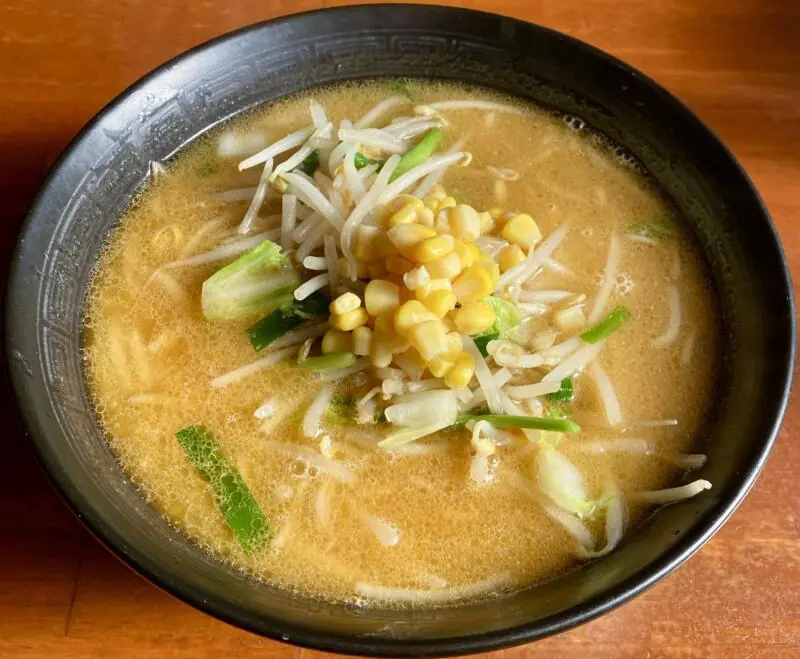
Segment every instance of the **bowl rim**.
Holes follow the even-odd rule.
[[[20,228],[12,258],[5,293],[4,349],[14,396],[39,461],[57,492],[78,518],[117,558],[163,591],[205,613],[237,627],[271,639],[323,651],[366,656],[451,656],[499,649],[530,642],[575,627],[607,613],[649,589],[694,554],[719,530],[743,500],[762,470],[776,440],[789,401],[796,356],[796,331],[795,302],[789,267],[776,228],[763,201],[743,167],[728,148],[690,108],[653,79],[619,59],[587,43],[556,30],[515,17],[459,7],[390,3],[377,5],[353,5],[323,8],[278,16],[224,33],[182,52],[137,79],[101,108],[67,144],[41,183]],[[721,497],[707,524],[700,523],[659,558],[615,587],[572,608],[546,617],[537,622],[468,636],[454,636],[427,640],[358,636],[317,630],[286,621],[263,617],[257,621],[242,615],[240,606],[209,596],[188,581],[161,570],[144,552],[126,542],[104,523],[102,517],[61,470],[44,434],[35,431],[37,412],[27,399],[24,384],[26,366],[15,358],[16,337],[25,329],[12,312],[16,303],[23,301],[22,243],[41,212],[41,203],[57,173],[90,132],[104,121],[105,117],[165,71],[215,47],[268,26],[281,26],[321,13],[341,14],[370,12],[378,9],[417,12],[422,16],[428,12],[481,15],[518,24],[548,38],[558,38],[586,56],[601,59],[633,75],[659,97],[660,102],[671,105],[692,121],[732,164],[760,209],[764,227],[779,259],[776,269],[783,274],[782,284],[789,318],[785,342],[778,347],[785,367],[780,383],[781,395],[769,431],[737,488]]]

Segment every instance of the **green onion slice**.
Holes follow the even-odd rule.
[[[566,418],[550,418],[496,414],[479,415],[475,414],[466,414],[459,417],[457,423],[462,425],[470,421],[486,421],[497,428],[521,428],[557,432],[574,433],[582,431],[579,425]]]
[[[193,465],[207,483],[215,502],[239,543],[248,554],[252,554],[264,548],[271,535],[271,531],[265,516],[237,469],[222,453],[210,432],[201,426],[189,426],[176,433],[176,437]]]
[[[581,339],[586,342],[592,344],[596,343],[606,338],[615,331],[626,321],[630,318],[631,312],[626,306],[617,306],[610,314],[580,335]]]

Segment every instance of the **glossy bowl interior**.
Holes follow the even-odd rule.
[[[95,534],[124,560],[167,591],[205,611],[237,625],[274,638],[323,649],[369,655],[445,655],[477,651],[529,641],[591,619],[647,588],[698,549],[734,510],[764,464],[785,407],[794,355],[794,315],[787,269],[775,231],[755,190],[729,152],[683,105],[646,77],[607,55],[563,35],[512,19],[464,10],[416,6],[370,6],[302,14],[250,27],[205,44],[161,67],[118,97],[75,139],[55,167],[32,208],[21,236],[7,294],[7,349],[18,400],[42,463],[69,503]],[[458,80],[497,88],[579,116],[638,156],[690,221],[711,266],[724,318],[724,372],[714,419],[703,442],[710,461],[699,475],[712,481],[715,487],[700,497],[659,510],[609,557],[502,600],[427,611],[360,610],[310,600],[250,580],[188,542],[145,503],[121,471],[92,412],[81,365],[82,306],[98,251],[134,192],[147,180],[149,160],[167,160],[209,127],[257,105],[315,85],[376,76],[417,76]]]

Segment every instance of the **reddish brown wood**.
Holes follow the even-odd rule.
[[[561,0],[463,0],[457,4],[505,13],[559,29],[615,54],[654,77],[691,106],[726,141],[754,179],[775,218],[797,280],[800,267],[800,35],[800,4],[795,0]],[[258,652],[258,656],[299,657],[317,653],[269,642],[227,626],[169,598],[118,563],[85,532],[50,489],[19,429],[7,422],[0,465],[0,656],[26,658],[174,657],[219,658]],[[0,240],[0,260],[7,263],[22,216],[46,169],[66,143],[91,115],[131,82],[166,59],[221,32],[276,15],[333,4],[324,0],[237,0],[233,2],[198,1],[0,0]],[[800,444],[800,409],[793,404],[769,465],[753,492],[728,524],[695,558],[648,593],[617,611],[569,633],[504,653],[506,657],[543,657],[787,658],[800,656]],[[2,399],[3,419],[11,419],[13,407],[7,394]]]

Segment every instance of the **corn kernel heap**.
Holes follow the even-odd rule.
[[[504,213],[499,208],[480,213],[468,205],[458,203],[439,186],[423,199],[409,194],[400,195],[389,206],[379,226],[359,225],[355,236],[354,251],[357,279],[369,279],[361,297],[352,291],[340,295],[330,303],[330,329],[322,339],[322,353],[349,352],[369,357],[375,367],[388,367],[397,353],[422,370],[427,368],[434,377],[442,377],[449,388],[465,388],[472,378],[475,365],[472,357],[463,351],[461,335],[475,335],[490,329],[495,321],[495,310],[482,300],[496,288],[500,274],[522,261],[543,236],[535,222],[528,214],[514,214],[503,223]],[[473,241],[480,236],[496,232],[510,244],[498,253],[499,264],[480,251]],[[351,264],[343,257],[339,261],[340,275],[350,277]]]

